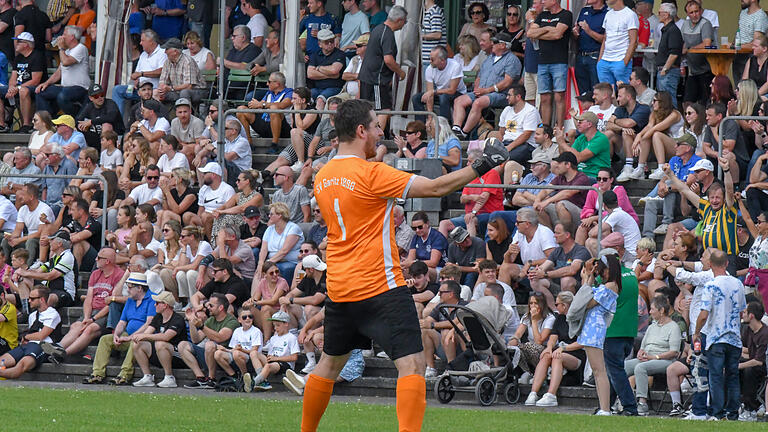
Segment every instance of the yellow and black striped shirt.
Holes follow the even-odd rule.
[[[705,248],[713,247],[721,250],[730,255],[738,253],[738,243],[736,233],[736,229],[737,211],[735,207],[727,208],[725,204],[721,209],[715,211],[708,200],[700,198],[699,203],[699,214],[702,218],[702,243]]]

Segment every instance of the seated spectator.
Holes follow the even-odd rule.
[[[743,134],[737,123],[732,121],[726,122],[722,120],[728,115],[725,105],[721,104],[712,104],[707,107],[707,126],[705,129],[702,147],[708,158],[714,163],[719,156],[718,150],[721,142],[723,151],[722,156],[728,160],[728,169],[731,170],[731,176],[735,181],[739,182],[741,178],[740,173],[746,173],[747,166],[749,161],[749,156]]]
[[[249,69],[248,65],[261,54],[261,49],[252,43],[251,36],[251,30],[245,25],[238,25],[233,28],[231,36],[232,40],[232,48],[227,54],[224,60],[225,74],[225,80],[228,75],[230,69],[246,70]],[[243,97],[242,91],[234,92],[228,97]],[[220,59],[216,58],[216,65],[220,64]]]
[[[451,130],[447,119],[443,117],[438,117],[439,129],[439,135],[436,135],[435,122],[434,117],[430,116],[427,120],[426,125],[427,134],[432,137],[427,144],[427,158],[438,158],[442,161],[444,173],[449,173],[457,170],[462,167],[462,149],[459,140]]]
[[[9,301],[8,298],[13,297],[4,289],[0,289],[0,357],[18,346],[19,335],[17,321],[17,310],[13,302]]]
[[[54,113],[61,111],[71,116],[77,115],[88,93],[91,83],[89,72],[89,61],[88,48],[80,42],[82,30],[75,26],[67,26],[63,34],[56,42],[59,52],[60,64],[56,71],[49,78],[38,85],[35,90],[37,109]],[[60,81],[61,85],[52,85]]]
[[[47,163],[41,174],[47,175],[74,175],[79,171],[76,165],[71,159],[67,158],[64,149],[58,144],[46,144],[42,149],[44,157]],[[57,215],[62,206],[62,195],[66,186],[70,183],[70,179],[52,178],[42,179],[41,194],[42,201],[49,205]]]
[[[494,261],[488,260],[481,260],[478,264],[479,273],[478,282],[473,289],[472,294],[471,301],[476,301],[486,295],[487,288],[494,284],[500,287],[503,292],[503,296],[500,301],[505,307],[514,309],[517,316],[516,307],[515,293],[509,285],[498,279],[498,267]],[[519,322],[519,317],[517,317],[517,322],[514,327],[516,329]]]
[[[100,250],[96,262],[98,268],[92,272],[89,278],[87,293],[83,305],[83,313],[81,319],[71,324],[68,333],[56,344],[43,342],[41,346],[46,353],[52,356],[55,361],[60,362],[68,355],[74,355],[86,349],[89,344],[106,330],[109,310],[107,299],[114,295],[115,288],[124,275],[125,271],[116,265],[116,257],[114,249],[107,247]]]
[[[538,154],[528,161],[531,172],[520,180],[520,186],[529,185],[541,186],[549,184],[556,176],[550,170],[551,159],[546,154]],[[519,207],[529,207],[533,205],[537,196],[542,191],[539,189],[528,189],[520,188],[513,192],[511,203],[507,197],[506,204]],[[538,128],[545,134],[544,130],[549,129],[550,133],[552,132],[550,127],[546,125],[542,128]],[[507,177],[505,167],[505,178]]]
[[[512,237],[508,226],[504,220],[500,218],[490,219],[487,226],[486,255],[486,259],[495,262],[498,266],[504,263],[504,256],[508,249],[512,241]]]
[[[677,277],[674,271],[678,267],[683,267],[683,263],[697,261],[698,255],[698,248],[697,239],[692,232],[681,232],[676,236],[672,248],[663,250],[659,253],[656,264],[654,268],[654,280],[648,282],[648,299],[654,297],[656,290],[668,287],[677,287],[676,281]],[[606,242],[605,238],[602,242]]]
[[[215,70],[216,68],[215,56],[209,49],[205,47],[200,35],[195,31],[191,30],[186,33],[183,39],[183,43],[187,48],[181,51],[183,54],[192,58],[200,71],[209,70]]]
[[[1,280],[4,287],[3,292],[14,295],[5,298],[11,303],[15,305],[17,310],[24,314],[29,314],[29,294],[32,288],[32,280],[24,278],[17,274],[16,270],[20,269],[24,270],[28,268],[29,252],[25,249],[15,249],[11,255],[10,260],[12,271],[8,271],[4,272]]]
[[[260,351],[263,344],[263,336],[261,330],[254,325],[254,316],[250,310],[241,308],[238,313],[238,322],[242,325],[234,330],[227,346],[219,345],[214,354],[214,358],[230,379],[231,378],[236,384],[242,382],[243,391],[247,393],[252,391],[253,388],[252,379],[248,371],[247,363],[250,359],[255,371],[258,364],[257,356]],[[237,367],[237,371],[233,367],[233,363]]]
[[[641,237],[639,228],[635,219],[625,211],[618,204],[618,199],[616,195],[613,191],[608,191],[603,194],[603,204],[607,214],[602,222],[602,226],[597,225],[590,230],[589,234],[590,238],[585,242],[585,246],[593,253],[593,257],[597,255],[597,231],[601,228],[603,239],[614,232],[621,233],[625,241],[626,252],[621,261],[630,265],[636,258],[636,246]]]
[[[507,100],[509,104],[502,112],[499,118],[499,130],[496,135],[505,145],[510,152],[510,161],[523,163],[531,158],[533,150],[537,147],[534,136],[535,131],[542,121],[541,117],[535,106],[528,104],[525,99],[525,88],[518,84],[513,84],[508,91]]]
[[[473,91],[455,99],[453,113],[453,132],[461,139],[466,139],[482,118],[482,110],[489,107],[494,108],[500,108],[506,102],[504,92],[520,77],[522,70],[521,64],[517,57],[509,50],[512,40],[511,36],[504,32],[492,38],[493,44],[492,52],[493,56],[488,57],[481,66],[475,82]],[[466,110],[471,106],[470,114],[467,117]],[[499,61],[493,60],[500,57]]]
[[[141,42],[142,52],[136,65],[135,71],[131,74],[127,85],[118,85],[114,87],[112,94],[112,98],[117,105],[123,115],[129,107],[124,104],[126,100],[134,101],[147,100],[151,95],[151,89],[147,98],[139,97],[141,92],[136,90],[144,87],[144,83],[148,82],[152,84],[152,88],[158,88],[160,75],[163,67],[167,59],[164,49],[159,46],[160,39],[157,33],[151,29],[146,29],[141,31]]]
[[[278,188],[272,196],[271,199],[273,203],[284,203],[288,209],[289,213],[289,220],[295,223],[310,222],[311,218],[309,193],[306,187],[295,183],[295,175],[291,169],[286,166],[281,166],[274,175],[275,181],[275,186]]]
[[[565,223],[557,223],[553,232],[558,246],[551,252],[543,263],[535,268],[528,276],[534,291],[545,293],[548,300],[550,296],[545,291],[553,292],[568,291],[575,294],[581,283],[580,271],[583,264],[591,258],[590,252],[582,245],[575,242],[571,224]],[[556,300],[552,302],[556,306]]]
[[[21,338],[20,344],[14,348],[0,356],[0,361],[5,367],[0,370],[0,378],[7,379],[16,379],[26,372],[33,370],[47,359],[47,355],[43,351],[40,345],[43,342],[53,343],[53,337],[58,337],[57,334],[60,330],[61,317],[54,307],[48,305],[47,301],[49,292],[47,288],[39,285],[30,293],[30,309],[33,309],[28,318],[28,329]]]
[[[191,186],[193,176],[192,172],[184,168],[174,168],[169,181],[160,182],[159,186],[163,196],[163,203],[164,209],[158,212],[158,221],[161,225],[170,220],[176,220],[185,225],[189,225],[199,220],[197,214],[199,209],[198,198],[199,189],[195,187]]]
[[[202,176],[203,185],[200,189],[198,196],[198,215],[206,234],[211,233],[214,221],[213,211],[223,206],[235,193],[233,187],[222,181],[222,170],[220,165],[215,162],[208,162],[204,167],[197,169]]]
[[[93,269],[97,259],[98,251],[101,247],[101,234],[102,228],[101,223],[92,217],[89,212],[90,208],[88,202],[81,198],[74,201],[69,209],[73,220],[62,228],[69,232],[72,245],[72,252],[75,257],[79,270],[85,272],[89,272]]]
[[[543,225],[552,226],[559,222],[566,222],[573,223],[580,219],[580,213],[586,202],[587,190],[565,190],[553,191],[544,189],[539,191],[532,207],[537,213]],[[581,186],[591,186],[594,182],[584,173],[577,170],[578,160],[576,156],[569,151],[565,151],[552,161],[552,172],[557,175],[549,184],[554,185]]]
[[[33,96],[38,85],[48,79],[45,55],[44,51],[34,49],[35,39],[31,33],[24,31],[14,37],[16,54],[13,70],[9,79],[8,87],[0,86],[0,96],[11,101],[18,97],[22,125],[17,133],[30,133],[33,129],[32,123],[33,113]],[[10,127],[5,125],[6,115],[3,102],[0,106],[0,126],[0,130],[10,131]]]
[[[106,92],[99,84],[93,83],[88,90],[88,100],[76,115],[77,125],[77,129],[82,132],[88,145],[92,147],[98,147],[103,133],[108,131],[112,131],[119,135],[125,134],[125,128],[121,114],[115,102],[110,99],[106,99]]]
[[[185,315],[189,328],[189,340],[182,340],[177,347],[179,355],[184,362],[192,371],[196,377],[195,381],[183,387],[192,389],[215,389],[217,364],[213,354],[218,350],[218,346],[227,346],[234,330],[239,327],[237,319],[228,312],[230,305],[224,294],[214,293],[201,309],[190,308],[185,311]]]
[[[430,270],[425,263],[421,261],[416,261],[409,266],[408,271],[410,278],[406,280],[406,284],[410,290],[416,307],[416,310],[420,318],[425,307],[432,299],[437,294],[438,286],[430,281],[428,274]]]
[[[159,275],[167,291],[174,292],[178,292],[178,288],[176,285],[176,280],[174,276],[175,268],[179,263],[183,247],[180,243],[181,225],[177,220],[172,220],[160,225],[160,239],[161,245],[157,253],[158,260],[157,264],[150,269]]]
[[[599,120],[596,114],[592,111],[588,111],[579,116],[575,116],[577,129],[580,134],[569,147],[562,130],[558,128],[554,131],[556,140],[561,154],[568,152],[572,153],[576,158],[578,162],[578,170],[582,172],[592,179],[596,179],[599,168],[610,167],[611,157],[610,143],[606,136],[601,132],[597,128]]]
[[[230,166],[236,167],[236,170],[243,172],[250,170],[252,167],[253,159],[251,149],[248,140],[240,134],[241,124],[235,119],[230,119],[225,122],[224,157],[228,170],[230,170]],[[212,145],[216,149],[220,143],[215,141]]]
[[[617,107],[612,102],[614,91],[613,87],[608,82],[602,82],[596,84],[593,88],[593,99],[595,103],[586,111],[594,113],[597,117],[598,121],[595,126],[600,133],[605,133],[606,129],[606,123],[613,115]]]
[[[183,98],[191,102],[196,107],[206,92],[206,84],[195,60],[182,52],[183,44],[175,37],[167,40],[163,46],[167,59],[162,68],[158,83],[153,92],[153,98],[169,104]]]
[[[151,222],[147,221],[142,222],[137,220],[138,224],[133,228],[128,238],[128,252],[127,256],[131,257],[138,254],[145,259],[150,269],[158,263],[158,252],[162,246],[161,242],[154,238],[154,229]],[[127,257],[119,254],[118,262],[125,262]]]
[[[251,62],[249,62],[251,74],[255,76],[262,74],[270,74],[279,70],[283,62],[284,51],[280,45],[280,34],[279,30],[271,30],[268,34],[265,40],[265,46],[261,53]]]
[[[476,74],[487,56],[480,48],[477,37],[470,35],[466,35],[457,39],[457,52],[452,59],[461,64],[463,73],[472,72]],[[483,33],[488,34],[488,32],[484,32]]]
[[[13,165],[7,173],[14,174],[40,174],[41,170],[33,163],[31,151],[24,147],[15,147],[13,154]],[[4,195],[12,195],[16,193],[26,184],[33,184],[39,188],[42,184],[42,179],[31,177],[10,177],[5,179],[0,192]]]
[[[426,153],[427,143],[423,141],[427,138],[426,126],[422,121],[416,120],[406,124],[405,137],[399,136],[394,136],[394,141],[398,149],[394,155],[399,158],[407,158],[422,159],[426,157]]]
[[[415,234],[408,222],[403,207],[399,205],[395,205],[393,209],[393,223],[395,227],[395,236],[401,262],[402,263],[407,258],[411,242]]]
[[[308,160],[312,160],[318,156],[327,154],[331,150],[330,141],[330,133],[335,130],[332,115],[324,115],[313,133],[307,130],[296,127],[290,130],[291,146],[287,146],[281,151],[276,160],[266,167],[265,173],[274,173],[281,166],[290,166],[294,172],[301,170]],[[326,105],[327,110],[335,111],[341,101],[336,97],[330,97]],[[308,109],[308,107],[302,109]]]
[[[290,289],[289,285],[286,280],[280,274],[279,268],[272,262],[267,262],[264,266],[264,276],[259,279],[254,279],[251,290],[251,301],[245,303],[245,307],[249,307],[256,317],[257,325],[262,328],[266,338],[272,336],[272,329],[268,321],[272,314],[280,310],[280,306],[279,299],[288,293]]]
[[[213,279],[202,288],[190,297],[190,307],[196,310],[208,300],[209,300],[214,293],[219,293],[225,295],[233,309],[227,311],[238,310],[249,297],[250,290],[242,278],[234,274],[232,263],[228,259],[218,258],[212,262],[211,267],[213,275]]]
[[[37,157],[40,155],[42,147],[47,143],[49,138],[56,132],[56,127],[53,123],[50,113],[43,111],[36,111],[32,119],[33,130],[31,132],[29,140],[28,147],[33,156]],[[0,122],[4,120],[3,113],[3,104],[0,102]],[[12,157],[11,160],[5,162],[11,164],[12,162]],[[3,132],[2,127],[0,127],[0,132]]]
[[[128,247],[127,238],[130,233],[133,226],[136,225],[135,214],[135,209],[131,206],[120,206],[117,212],[117,229],[113,230],[107,231],[105,240],[108,245],[119,252],[123,251]]]
[[[696,148],[696,155],[703,158],[706,157],[703,148],[703,142],[706,124],[706,110],[703,105],[696,103],[685,104],[684,115],[684,122],[685,132],[695,137],[697,145]],[[760,143],[762,143],[762,137],[760,137]]]
[[[228,225],[238,227],[244,223],[243,213],[249,206],[261,207],[264,202],[263,196],[259,191],[258,172],[254,170],[248,169],[242,171],[238,176],[236,183],[238,186],[238,192],[231,196],[223,205],[212,212],[214,219],[215,217],[212,231],[212,236],[216,236],[220,228]]]
[[[156,163],[156,158],[151,155],[151,150],[148,141],[142,136],[134,136],[133,139],[129,137],[124,145],[125,151],[125,159],[123,168],[119,170],[119,185],[120,189],[127,193],[131,192],[133,188],[137,187],[143,183],[143,177],[146,173],[148,167]]]
[[[369,40],[369,34],[364,34],[357,38],[354,42],[356,48],[355,53],[356,55],[350,59],[342,74],[342,78],[345,82],[341,92],[338,96],[343,99],[353,98],[354,99],[359,98],[359,93],[360,85],[358,77],[363,61]]]
[[[575,296],[571,292],[563,291],[558,294],[555,301],[556,317],[546,347],[542,352],[541,360],[537,363],[531,388],[528,398],[524,405],[533,405],[541,407],[548,407],[559,406],[556,395],[566,371],[577,371],[586,363],[586,354],[581,345],[576,342],[576,338],[570,336],[566,316]],[[551,372],[548,391],[538,400],[538,393],[546,379],[549,367],[551,366]]]
[[[274,202],[269,207],[269,222],[263,238],[256,274],[260,277],[265,271],[265,264],[269,262],[274,263],[278,268],[283,278],[287,280],[291,279],[297,262],[300,246],[304,239],[302,230],[297,224],[291,221],[288,206],[282,202]]]
[[[203,240],[203,232],[201,227],[192,225],[188,225],[182,228],[180,242],[183,248],[183,253],[175,269],[176,286],[178,287],[178,291],[173,293],[186,308],[196,289],[196,282],[199,274],[198,269],[202,260],[214,251],[209,242]]]
[[[269,390],[273,387],[266,381],[269,376],[283,373],[294,368],[300,349],[297,338],[294,334],[289,332],[289,317],[287,313],[283,311],[276,311],[267,321],[271,321],[274,327],[274,333],[269,339],[263,349],[269,354],[265,355],[257,353],[258,365],[257,371],[261,371],[253,378],[253,387],[261,390]]]
[[[134,90],[138,95],[138,98],[135,103],[129,105],[125,110],[128,113],[123,115],[125,125],[130,125],[138,121],[143,120],[142,110],[143,106],[143,102],[153,98],[152,97],[154,86],[153,82],[149,81],[145,81],[140,84],[138,88]]]
[[[200,288],[208,280],[208,276],[206,267],[212,263],[213,259],[220,258],[228,259],[232,263],[235,274],[241,277],[247,284],[251,284],[256,270],[256,260],[253,255],[251,248],[240,239],[240,232],[238,227],[226,226],[220,230],[216,239],[216,245],[214,251],[202,260],[198,269],[198,278],[195,285]]]
[[[430,314],[420,320],[422,343],[425,349],[425,358],[427,365],[424,377],[434,377],[438,375],[435,366],[435,355],[450,363],[457,357],[457,339],[449,340],[448,336],[453,327],[450,321],[455,319],[456,309],[450,310],[450,315],[446,317],[440,309],[435,308]],[[441,304],[454,304],[463,306],[467,304],[460,296],[461,286],[453,280],[447,280],[440,283],[438,294]]]
[[[140,184],[131,190],[130,193],[122,203],[124,205],[135,205],[148,204],[152,206],[157,210],[161,208],[163,201],[163,193],[159,186],[160,170],[157,165],[151,164],[146,167],[146,182]]]
[[[134,374],[132,343],[132,335],[144,333],[156,314],[154,301],[148,289],[148,282],[145,274],[141,273],[131,272],[125,282],[129,292],[129,296],[126,301],[122,313],[113,333],[105,335],[100,338],[93,364],[93,369],[91,375],[83,380],[83,384],[102,384],[105,378],[107,365],[113,350],[117,350],[126,353],[119,375],[109,382],[115,385],[128,385]]]
[[[181,145],[177,139],[172,135],[167,135],[160,138],[159,152],[160,156],[158,160],[157,165],[160,170],[161,177],[165,180],[172,175],[172,171],[177,168],[189,169],[189,165],[186,155],[180,152],[181,148]]]
[[[312,212],[314,220],[307,236],[308,240],[313,242],[317,245],[317,249],[321,252],[321,256],[324,256],[327,246],[327,239],[328,227],[317,204],[316,199],[311,201]]]
[[[618,200],[619,206],[633,218],[639,224],[639,219],[631,203],[624,187],[619,185],[614,187],[615,176],[612,168],[602,168],[598,171],[597,182],[593,187],[600,189],[604,193],[612,190],[616,195]],[[580,216],[581,223],[577,231],[575,241],[580,244],[584,244],[590,229],[596,225],[598,219],[597,210],[597,192],[591,189],[587,194],[587,198],[583,209]]]
[[[12,250],[19,248],[23,248],[29,251],[30,254],[28,264],[32,264],[38,257],[38,252],[40,248],[40,229],[43,224],[41,218],[45,214],[45,221],[53,221],[55,218],[52,209],[46,204],[37,199],[39,188],[35,184],[29,183],[16,191],[16,205],[20,206],[14,230],[10,235],[5,235],[2,241],[2,246],[5,256],[10,256]]]
[[[173,388],[177,387],[176,381],[172,369],[174,354],[177,350],[179,343],[186,340],[186,322],[182,316],[174,312],[175,299],[168,291],[156,295],[152,295],[152,299],[155,303],[155,314],[152,320],[142,333],[136,333],[133,337],[131,343],[131,350],[135,359],[142,371],[143,376],[140,380],[133,383],[133,387],[150,387]],[[154,376],[151,372],[150,364],[162,367],[164,374],[163,380],[156,384]]]
[[[648,394],[649,376],[665,372],[668,366],[674,362],[680,350],[681,342],[680,328],[669,316],[672,309],[666,298],[657,296],[652,299],[649,310],[653,321],[646,331],[637,354],[637,358],[625,361],[625,370],[628,376],[635,376],[637,402],[639,415],[647,415],[649,410],[648,403],[649,392]]]
[[[458,282],[470,286],[474,286],[478,276],[477,263],[486,256],[485,243],[480,238],[473,236],[462,227],[456,227],[447,235],[451,242],[447,249],[446,264],[455,264],[461,271],[461,276]]]
[[[743,346],[738,367],[740,379],[741,399],[744,405],[744,409],[738,418],[743,421],[755,421],[757,412],[760,406],[758,391],[761,383],[765,383],[765,352],[768,345],[768,327],[761,322],[764,312],[764,308],[758,301],[751,301],[742,313],[743,323],[745,320],[747,325],[742,328],[741,335]]]
[[[81,151],[77,163],[78,161],[79,168],[76,174],[84,176],[99,175],[101,174],[101,169],[98,158],[99,157],[98,150],[92,147],[87,147]],[[82,197],[89,201],[97,188],[101,187],[99,181],[95,180],[72,179],[69,183],[70,186],[75,186],[80,189]]]
[[[524,315],[514,335],[508,342],[508,346],[517,347],[521,352],[519,366],[523,371],[529,375],[533,375],[536,365],[539,361],[542,354],[546,347],[551,332],[555,322],[555,317],[550,310],[547,304],[547,301],[541,293],[536,293],[531,295],[528,300],[529,312]],[[530,393],[526,402],[533,402]],[[523,343],[521,339],[525,336],[527,341]]]
[[[122,168],[124,161],[122,151],[117,148],[118,136],[114,131],[107,130],[102,132],[100,142],[102,151],[99,157],[99,163],[102,170],[109,170],[117,172]]]
[[[260,137],[272,137],[271,152],[278,153],[279,138],[290,138],[290,128],[283,114],[249,114],[239,113],[236,118],[244,125],[249,125]],[[286,87],[285,77],[280,71],[271,73],[268,83],[268,91],[261,101],[254,98],[249,101],[247,106],[237,107],[243,109],[286,109],[291,106],[291,98],[294,90]],[[250,144],[253,145],[250,133],[246,135]]]
[[[255,258],[258,259],[263,237],[267,228],[266,224],[261,222],[261,211],[255,206],[250,206],[245,209],[243,215],[244,223],[240,225],[240,237],[243,241],[246,244],[252,248]]]
[[[632,165],[633,161],[632,154],[626,152],[626,148],[630,148],[636,134],[640,133],[647,125],[650,114],[650,108],[646,105],[641,104],[637,99],[637,92],[631,85],[623,84],[618,86],[617,107],[605,122],[605,128],[604,132],[611,144],[612,154],[617,153],[617,149],[621,148],[625,148],[625,164],[620,175],[621,181],[626,181],[623,179],[631,174],[633,170]]]
[[[321,29],[317,36],[319,43],[320,50],[314,52],[310,57],[307,67],[307,79],[311,81],[314,85],[312,89],[312,99],[326,99],[339,93],[344,83],[341,78],[342,72],[346,65],[346,58],[343,51],[335,46],[335,36],[331,30],[327,29]]]
[[[656,263],[656,259],[654,255],[656,251],[656,243],[652,238],[644,237],[639,240],[636,247],[636,254],[637,258],[630,268],[631,268],[637,278],[640,285],[640,291],[647,293],[647,282],[653,279],[653,275]]]
[[[467,93],[467,89],[463,79],[462,65],[450,57],[445,47],[439,45],[432,48],[430,55],[430,64],[426,69],[425,74],[426,90],[413,95],[411,100],[415,111],[434,111],[435,102],[439,103],[439,115],[447,119],[452,117],[451,109],[456,98]],[[416,120],[424,122],[427,116],[416,116]]]
[[[170,123],[170,135],[174,136],[179,142],[179,151],[185,155],[188,163],[196,158],[196,147],[202,143],[201,138],[205,129],[204,121],[192,114],[192,107],[195,106],[188,98],[178,97],[174,103],[176,116]],[[238,132],[241,126],[237,124]]]
[[[510,245],[504,255],[504,262],[500,268],[500,279],[504,281],[520,281],[525,285],[530,285],[526,280],[530,271],[535,271],[536,267],[544,263],[557,246],[553,233],[551,229],[539,223],[536,212],[528,207],[517,211],[517,231],[513,237]],[[542,289],[542,293],[547,295],[548,303],[554,304],[549,292]],[[522,266],[515,263],[519,256]],[[520,299],[524,299],[524,295],[521,295]]]
[[[169,122],[163,115],[165,110],[162,104],[153,98],[142,102],[142,114],[143,120],[134,122],[131,126],[129,131],[129,135],[139,134],[148,141],[153,154],[158,154],[159,143],[161,138],[171,132],[171,127]]]
[[[434,272],[445,265],[445,254],[448,246],[446,238],[437,230],[431,228],[428,215],[424,212],[420,211],[415,213],[412,217],[411,222],[411,226],[415,234],[410,245],[407,259],[400,264],[404,268],[408,268],[416,261],[422,261]]]

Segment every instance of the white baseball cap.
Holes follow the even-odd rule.
[[[302,261],[302,266],[305,268],[311,268],[320,271],[325,271],[327,268],[327,264],[323,262],[317,255],[312,254],[304,257]]]
[[[25,41],[34,43],[35,41],[34,36],[29,32],[23,32],[18,35],[18,36],[13,38],[14,40]]]
[[[714,171],[714,166],[711,161],[705,158],[698,160],[690,170],[692,172],[698,171],[704,169],[710,171]]]
[[[221,167],[218,163],[214,162],[209,162],[203,167],[198,170],[202,173],[211,173],[216,174],[220,176],[222,176],[222,172]]]

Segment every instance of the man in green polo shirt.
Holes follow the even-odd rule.
[[[611,153],[609,140],[602,132],[597,131],[598,119],[595,113],[586,111],[582,115],[574,117],[577,129],[580,134],[575,140],[571,147],[567,143],[562,128],[555,128],[555,137],[559,147],[560,153],[566,152],[570,152],[576,155],[579,164],[577,169],[589,177],[596,180],[599,169],[607,167],[610,167]]]

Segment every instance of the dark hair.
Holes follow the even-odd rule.
[[[255,190],[258,186],[258,177],[259,179],[258,171],[251,169],[246,169],[248,170],[241,171],[241,173],[245,178],[248,182],[250,187]]]
[[[77,198],[74,202],[74,205],[84,211],[87,212],[89,211],[89,204],[85,199],[81,198]]]
[[[102,131],[101,136],[102,139],[107,139],[105,140],[110,141],[116,145],[117,144],[118,136],[113,130],[108,130],[106,131]]]
[[[656,296],[661,296],[665,297],[669,304],[674,304],[675,299],[679,296],[681,290],[677,287],[667,286],[656,290]]]
[[[310,90],[306,87],[296,87],[298,88],[294,89],[293,93],[298,95],[300,97],[305,100],[309,103],[311,103],[311,94]]]
[[[150,164],[146,167],[146,171],[144,172],[147,172],[151,170],[160,172],[160,168],[155,164]]]
[[[545,317],[551,313],[551,311],[548,306],[546,299],[542,293],[537,291],[533,291],[530,295],[528,302],[530,303],[531,299],[535,301],[539,307],[541,311],[541,316],[545,318]],[[528,312],[529,320],[530,318],[530,312]]]
[[[763,305],[756,301],[752,301],[747,304],[747,313],[752,314],[758,321],[761,320],[765,312]]]
[[[665,295],[656,295],[651,301],[651,305],[655,307],[658,310],[663,312],[667,317],[670,313],[671,307],[670,303]]]
[[[37,291],[39,295],[39,297],[43,298],[47,302],[48,302],[50,293],[51,293],[49,289],[45,286],[40,284],[36,285],[31,289]]]
[[[505,239],[509,237],[509,230],[507,225],[504,219],[498,217],[491,220],[486,224],[493,227],[498,233],[501,240],[499,243],[502,243]]]
[[[406,129],[409,129],[413,131],[417,131],[419,135],[419,139],[423,140],[427,138],[426,131],[426,127],[424,122],[417,120],[409,122],[406,126]]]
[[[440,287],[441,286],[445,285],[447,288],[451,290],[453,294],[456,298],[460,298],[461,296],[461,286],[456,281],[452,280],[445,280],[440,283]]]
[[[371,113],[373,106],[368,100],[352,99],[344,102],[337,107],[337,112],[334,119],[335,126],[340,140],[346,142],[356,139],[356,131],[359,125],[367,129],[369,125],[374,119]]]
[[[553,129],[551,125],[547,124],[541,124],[541,126],[540,126],[543,130],[544,134],[551,138],[553,137]]]
[[[412,217],[412,221],[416,221],[417,220],[422,221],[426,223],[429,223],[429,218],[426,212],[422,211],[417,211]]]
[[[604,192],[603,195],[603,203],[607,208],[612,209],[616,208],[618,205],[618,201],[616,193],[611,190]]]
[[[145,203],[137,206],[137,210],[140,210],[147,215],[147,220],[152,223],[154,224],[157,220],[157,216],[155,208],[152,205]]]
[[[164,141],[172,147],[174,151],[178,151],[180,147],[180,144],[178,140],[175,136],[168,134],[166,134],[160,139]]]
[[[689,129],[695,133],[700,134],[704,130],[704,126],[706,126],[706,122],[705,107],[698,103],[688,103],[684,105],[684,109],[691,108],[697,115],[696,121],[692,124],[689,123],[687,117],[684,116],[684,123],[687,129]]]
[[[311,240],[305,240],[300,244],[307,244],[311,246],[314,250],[319,250],[319,246],[318,245],[315,241]]]
[[[615,282],[618,287],[617,293],[621,293],[622,288],[621,271],[621,265],[618,258],[614,253],[609,255],[605,255],[605,259],[608,264],[607,264],[601,259],[597,260],[595,270],[598,274],[602,274],[607,268],[608,272],[608,278],[603,283],[611,282]]]
[[[650,74],[649,73],[645,68],[641,67],[637,67],[633,68],[632,72],[634,72],[636,77],[643,85],[647,86],[649,82],[650,78]]]
[[[119,208],[124,210],[128,217],[129,217],[130,221],[129,223],[131,227],[135,225],[136,225],[135,214],[135,209],[133,206],[125,205],[124,205]]]
[[[698,249],[698,244],[696,236],[688,232],[683,232],[678,235],[679,239],[680,238],[682,245],[685,249],[688,254],[695,254]]]
[[[230,304],[229,300],[227,298],[224,294],[220,293],[215,293],[211,294],[210,299],[217,299],[218,303],[223,306],[223,307],[225,311],[229,308]]]
[[[338,134],[335,128],[331,130],[330,130],[328,134],[328,141],[338,138]]]
[[[602,171],[602,172],[606,172],[611,179],[615,178],[615,174],[614,170],[610,167],[602,167],[598,169],[598,173]]]
[[[469,15],[473,8],[477,7],[481,7],[484,19],[483,20],[483,21],[487,21],[490,15],[490,13],[488,7],[483,3],[485,2],[474,2],[470,4],[468,8],[467,13]],[[471,14],[470,17],[471,19]]]
[[[495,261],[487,259],[483,259],[479,261],[478,266],[479,271],[490,269],[496,270],[498,266]]]
[[[618,86],[618,90],[623,90],[627,92],[631,97],[633,100],[636,99],[637,95],[637,90],[636,92],[635,88],[628,84],[622,84]]]
[[[526,95],[526,91],[524,86],[520,84],[513,84],[510,87],[514,94],[521,97],[525,100]]]
[[[716,103],[712,103],[707,106],[707,110],[713,110],[715,113],[715,115],[720,115],[725,116],[727,111],[726,105],[724,103],[714,102]]]
[[[573,238],[575,234],[574,235],[575,231],[571,222],[563,221],[561,219],[561,221],[557,223],[562,226],[564,231],[570,235],[572,239]]]
[[[732,84],[728,76],[716,75],[712,82],[712,86],[711,99],[713,103],[720,103],[725,104],[730,100],[735,98],[735,96]]]
[[[212,267],[217,267],[215,268],[226,270],[231,277],[233,274],[233,266],[230,260],[225,258],[216,258],[211,264]]]
[[[485,288],[490,290],[493,296],[496,297],[499,301],[501,303],[503,302],[504,292],[504,288],[499,284],[495,282],[491,282],[493,283],[487,283]]]
[[[426,275],[428,272],[428,268],[427,264],[422,261],[416,261],[410,265],[409,270],[411,277]]]

